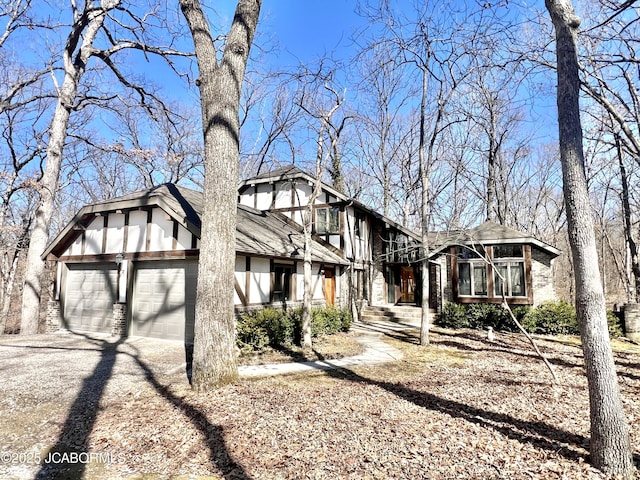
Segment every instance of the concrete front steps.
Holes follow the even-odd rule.
[[[415,306],[393,305],[385,306],[367,306],[363,309],[361,321],[365,323],[370,323],[384,321],[406,324],[419,327],[421,322],[421,308]],[[436,312],[430,308],[430,323],[432,323]]]

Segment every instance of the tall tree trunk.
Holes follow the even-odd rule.
[[[306,206],[303,221],[304,245],[303,270],[303,280],[304,288],[301,321],[301,328],[302,332],[301,345],[305,350],[311,350],[312,346],[312,330],[311,325],[313,293],[312,288],[312,239],[314,206],[318,197],[321,194],[322,182],[321,178],[324,167],[324,134],[328,125],[328,116],[322,119],[317,139],[316,167],[314,184],[311,195]]]
[[[585,173],[579,105],[579,83],[577,52],[577,32],[581,20],[575,15],[571,0],[545,0],[546,5],[556,31],[556,42],[558,85],[557,94],[560,148],[569,236],[574,264],[577,309],[587,378],[589,387],[591,430],[590,454],[592,464],[607,474],[631,478],[633,474],[633,464],[628,427],[622,404],[608,332],[605,301],[598,265],[597,248]]]
[[[422,189],[421,200],[421,239],[423,252],[421,257],[421,314],[420,345],[425,346],[429,345],[429,265],[428,254],[429,250],[428,241],[429,217],[429,181],[431,156],[425,159],[425,136],[426,108],[427,88],[428,84],[427,77],[428,74],[426,69],[422,69],[422,90],[420,112],[419,164]]]
[[[631,271],[633,277],[634,283],[632,292],[626,292],[632,295],[632,301],[636,302],[640,300],[640,264],[637,245],[633,237],[633,226],[631,216],[632,216],[629,195],[629,189],[628,178],[624,162],[619,136],[616,134],[616,143],[621,179],[621,185],[622,191],[621,193],[623,212],[625,237],[628,245],[630,257]]]
[[[21,334],[36,334],[38,329],[40,306],[42,291],[42,278],[46,263],[40,258],[47,245],[62,161],[64,145],[66,141],[69,120],[78,92],[79,82],[85,71],[86,65],[93,52],[93,43],[104,22],[107,10],[86,8],[75,20],[68,38],[64,53],[64,67],[65,73],[63,83],[59,91],[57,103],[50,128],[45,170],[38,184],[38,191],[40,198],[34,217],[34,223],[27,253],[22,305]],[[114,8],[119,4],[119,0],[113,0],[106,8]],[[81,42],[80,50],[76,52],[77,45]]]
[[[180,0],[180,6],[189,26],[193,38],[200,76],[197,82],[200,91],[205,154],[204,207],[202,219],[195,318],[192,386],[198,393],[234,381],[237,377],[237,365],[235,352],[234,273],[236,250],[237,189],[239,162],[239,111],[242,83],[260,12],[261,0],[239,0],[220,64],[217,61],[217,54],[207,19],[198,0]]]
[[[486,211],[486,221],[495,222],[497,209],[496,204],[496,170],[497,150],[496,146],[497,142],[496,137],[496,126],[495,113],[493,109],[493,105],[489,104],[490,115],[489,136],[489,143],[487,169]]]
[[[304,287],[301,320],[301,346],[306,350],[312,350],[312,330],[311,326],[312,310],[312,299],[313,295],[312,286],[312,250],[311,243],[312,239],[311,228],[312,221],[305,219],[304,234],[304,249],[303,272],[303,283]],[[308,208],[309,212],[305,215],[312,219],[313,213],[313,204],[310,204]]]

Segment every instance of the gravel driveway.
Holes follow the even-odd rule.
[[[148,379],[187,385],[185,345],[179,342],[136,337],[121,340],[106,334],[91,333],[87,334],[57,333],[25,337],[17,336],[0,336],[0,410],[3,420],[0,426],[0,478],[51,478],[51,473],[39,464],[48,454],[50,450],[69,451],[69,445],[75,445],[80,452],[102,405],[114,398],[133,393],[149,387]]]

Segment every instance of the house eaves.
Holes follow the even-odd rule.
[[[247,187],[251,187],[259,184],[301,180],[310,185],[315,185],[315,178],[297,167],[290,165],[262,174],[255,176],[243,181],[239,185],[239,192],[242,193]],[[351,206],[366,213],[390,227],[402,232],[420,242],[422,237],[417,233],[403,226],[355,199],[349,197],[323,182],[321,182],[322,189],[339,199],[341,204],[345,206]]]
[[[45,259],[52,254],[59,256],[76,237],[78,229],[86,228],[96,216],[114,212],[156,207],[161,209],[199,239],[201,232],[201,216],[204,205],[204,196],[201,192],[169,184],[164,184],[149,190],[135,193],[85,206],[74,217],[49,245],[41,257]],[[245,206],[237,205],[236,249],[237,253],[249,255],[267,256],[283,259],[299,260],[303,259],[304,245],[301,231],[292,226],[284,216],[268,212],[261,212]],[[348,264],[344,259],[316,241],[312,241],[312,258],[314,262],[337,264]]]
[[[530,244],[554,257],[561,255],[562,251],[551,245],[525,233],[500,225],[490,222],[486,222],[476,227],[468,230],[461,230],[446,232],[435,232],[429,234],[430,239],[429,244],[434,246],[429,251],[429,258],[435,257],[451,246],[458,245],[466,246],[479,245],[524,244]]]

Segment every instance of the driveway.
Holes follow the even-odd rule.
[[[137,337],[121,339],[98,333],[57,333],[25,337],[19,336],[0,336],[0,412],[4,420],[0,425],[0,478],[47,478],[51,476],[39,463],[51,449],[61,452],[75,451],[82,452],[102,405],[113,399],[131,394],[138,395],[155,384],[189,385],[185,369],[185,345],[179,342]]]

